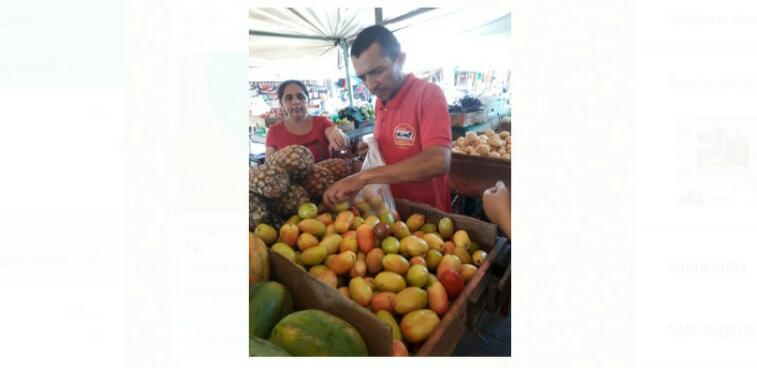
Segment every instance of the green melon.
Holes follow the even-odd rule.
[[[274,327],[269,340],[285,349],[290,354],[294,356],[368,356],[368,351],[365,343],[359,332],[347,322],[335,316],[319,310],[311,309],[292,313],[285,317]]]
[[[280,283],[273,281],[255,283],[250,289],[249,308],[249,317],[250,337],[268,338],[274,326],[285,316],[292,312],[293,304],[291,295],[287,289]]]

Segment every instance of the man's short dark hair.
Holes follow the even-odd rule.
[[[352,45],[351,52],[351,57],[358,57],[375,43],[378,43],[385,54],[393,61],[397,59],[401,51],[400,45],[395,36],[386,28],[380,25],[375,25],[363,29],[357,36]]]
[[[283,98],[284,92],[286,87],[290,84],[295,84],[299,86],[303,91],[306,97],[310,98],[309,97],[308,91],[304,83],[298,80],[288,80],[281,83],[278,88],[277,93],[280,102]]]

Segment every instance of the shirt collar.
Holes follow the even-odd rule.
[[[399,90],[396,95],[389,100],[386,105],[378,98],[378,107],[380,108],[395,109],[399,108],[405,96],[409,90],[412,83],[416,78],[412,73],[408,73],[405,77]]]

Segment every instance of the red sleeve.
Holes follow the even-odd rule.
[[[279,130],[278,128],[280,123],[277,123],[269,129],[266,135],[265,146],[272,147],[276,150],[280,149],[283,143],[279,134]]]
[[[321,126],[322,124],[322,129],[324,130],[330,127],[334,126],[330,119],[324,116],[315,116],[314,118],[316,122],[318,122]]]
[[[433,84],[429,84],[423,93],[421,99],[422,110],[419,125],[421,142],[421,146],[424,150],[433,146],[451,147],[451,122],[448,110],[446,99],[440,87]]]

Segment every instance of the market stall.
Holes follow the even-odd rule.
[[[345,152],[333,152],[332,158],[317,162],[305,146],[289,145],[268,156],[250,154],[250,356],[436,356],[471,355],[470,344],[479,345],[470,335],[483,333],[483,320],[509,317],[509,240],[485,217],[455,203],[477,201],[485,189],[502,179],[510,187],[511,135],[509,129],[509,68],[497,68],[504,58],[498,54],[489,62],[438,64],[438,60],[454,60],[440,56],[440,50],[425,51],[422,36],[442,24],[451,25],[436,33],[454,43],[467,42],[474,53],[477,40],[485,44],[509,32],[509,11],[484,13],[458,9],[341,9],[335,12],[306,9],[256,9],[249,12],[255,26],[250,31],[251,74],[250,93],[256,100],[256,114],[251,113],[250,141],[260,146],[270,125],[279,119],[275,90],[277,83],[292,78],[303,80],[314,97],[309,100],[308,112],[327,117],[350,138],[351,148]],[[445,212],[428,205],[393,197],[389,187],[366,186],[352,201],[326,207],[321,197],[334,183],[361,170],[364,162],[357,149],[358,142],[373,133],[375,118],[373,97],[350,70],[347,48],[361,28],[374,23],[382,23],[402,37],[418,57],[409,64],[416,76],[443,88],[448,101],[450,115],[449,128],[454,138],[450,180],[452,212]],[[333,73],[327,78],[309,78],[301,70],[288,74],[275,69],[294,57],[314,65],[327,58],[343,76]],[[487,348],[488,355],[509,355],[509,329],[506,341]]]

